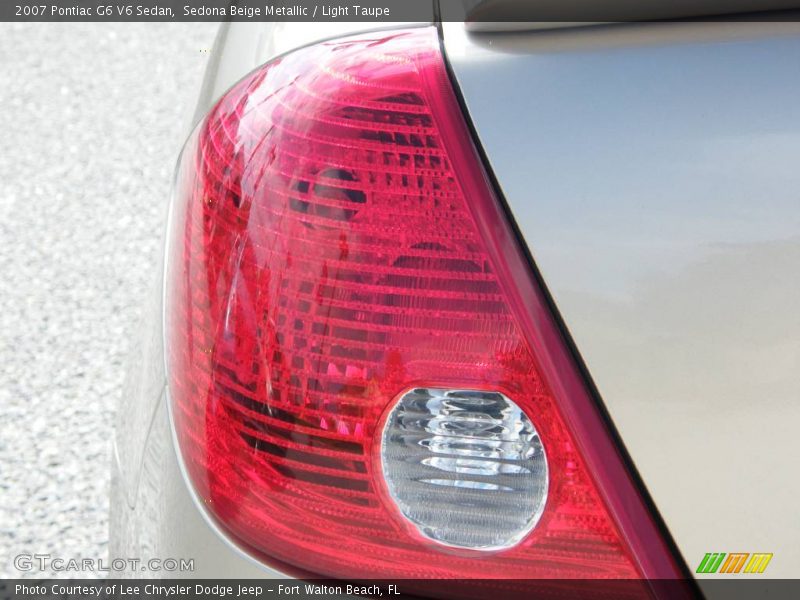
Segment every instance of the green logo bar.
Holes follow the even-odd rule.
[[[716,573],[727,553],[706,553],[696,571],[698,573]]]

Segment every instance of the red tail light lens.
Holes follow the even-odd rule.
[[[183,154],[172,224],[168,287],[168,354],[172,408],[181,453],[196,494],[221,526],[254,554],[316,574],[341,578],[504,577],[508,578],[669,577],[678,573],[586,391],[487,181],[448,79],[433,27],[341,39],[302,49],[259,69],[226,93],[195,133]],[[535,519],[521,518],[509,541],[486,552],[469,549],[474,537],[447,534],[456,544],[437,543],[436,532],[423,534],[425,518],[447,525],[447,518],[415,510],[413,494],[403,496],[400,511],[381,469],[381,443],[388,412],[401,396],[413,399],[391,418],[391,427],[402,427],[422,399],[457,397],[460,427],[474,420],[473,407],[485,404],[484,391],[503,418],[514,418],[528,446],[503,437],[527,473],[534,469],[547,488],[525,487]],[[481,468],[459,454],[460,445],[441,450],[451,469],[447,485],[487,489]],[[463,523],[503,518],[502,505],[467,501],[467,508],[438,503],[435,510],[472,510]],[[395,448],[384,464],[402,464],[403,456]],[[419,480],[409,477],[391,479],[392,487]],[[411,528],[405,514],[411,514],[424,524]],[[499,492],[519,492],[514,486],[499,485]],[[543,447],[548,460],[533,460]],[[492,441],[493,429],[480,434]]]

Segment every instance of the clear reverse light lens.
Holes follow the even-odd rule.
[[[546,502],[548,483],[547,460],[538,432],[529,418],[518,405],[502,393],[490,391],[415,388],[402,395],[388,414],[381,441],[381,466],[389,493],[401,513],[423,536],[446,545],[484,551],[504,549],[514,546],[533,530],[541,516]]]

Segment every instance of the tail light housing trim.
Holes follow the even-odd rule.
[[[435,27],[354,36],[301,49],[258,69],[225,94],[193,134],[182,157],[172,217],[166,286],[166,349],[172,417],[181,460],[203,508],[238,543],[263,559],[328,577],[675,578],[681,575],[634,483],[573,360],[478,157],[442,60]],[[533,530],[515,546],[488,554],[443,547],[399,525],[380,478],[381,417],[398,393],[413,387],[491,389],[515,399],[534,422],[548,453],[550,472],[547,506]]]

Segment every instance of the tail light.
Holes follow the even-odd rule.
[[[677,577],[679,573],[585,387],[487,180],[447,76],[434,27],[345,38],[301,49],[254,71],[224,96],[193,135],[182,157],[169,248],[167,338],[172,410],[181,454],[195,492],[212,516],[239,544],[266,560],[322,576],[340,578],[610,578]]]

